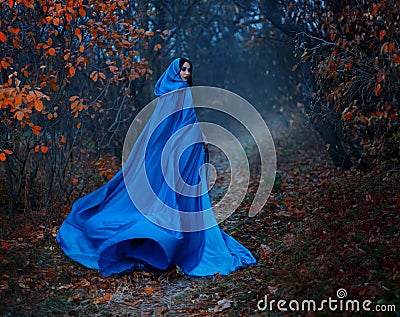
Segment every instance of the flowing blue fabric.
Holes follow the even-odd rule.
[[[137,268],[166,270],[169,266],[179,266],[189,276],[210,276],[217,273],[225,275],[241,267],[253,264],[255,260],[250,251],[220,229],[213,214],[207,186],[204,163],[207,159],[202,140],[202,136],[192,102],[190,90],[185,82],[179,77],[179,59],[175,59],[157,82],[155,92],[159,96],[155,110],[133,146],[127,160],[119,172],[107,183],[95,191],[77,200],[73,205],[71,211],[57,233],[57,241],[68,256],[86,267],[97,269],[105,276],[131,271]]]

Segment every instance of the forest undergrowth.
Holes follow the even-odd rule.
[[[277,155],[277,171],[273,190],[262,212],[251,218],[246,214],[252,197],[248,195],[235,213],[220,225],[224,230],[252,251],[257,259],[257,265],[241,269],[227,276],[216,275],[209,278],[197,278],[185,276],[176,267],[160,274],[137,271],[107,278],[96,271],[85,268],[66,257],[55,241],[55,236],[62,219],[41,210],[34,213],[14,215],[12,219],[4,211],[1,217],[0,248],[0,314],[4,316],[255,316],[259,315],[278,316],[317,315],[312,312],[260,312],[256,304],[267,296],[269,300],[294,300],[313,299],[318,302],[329,297],[336,298],[337,289],[346,289],[348,299],[371,300],[373,304],[396,304],[397,313],[400,309],[400,234],[400,207],[399,168],[386,166],[362,171],[354,169],[343,171],[334,167],[320,141],[312,129],[298,113],[281,114],[277,112],[267,119],[275,144]],[[327,310],[318,315],[352,316],[355,312],[335,312]],[[258,181],[252,178],[249,193],[256,191]],[[217,184],[223,186],[224,173],[218,175]],[[376,313],[358,312],[376,317]],[[381,316],[394,316],[396,313],[388,313]],[[256,175],[258,166],[253,166],[253,171]]]

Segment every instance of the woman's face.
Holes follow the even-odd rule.
[[[185,62],[182,66],[182,67],[180,71],[180,76],[183,81],[187,82],[190,77],[191,71],[190,64],[187,62]]]

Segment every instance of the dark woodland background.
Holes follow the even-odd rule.
[[[0,196],[1,227],[0,280],[1,313],[7,316],[92,315],[257,315],[256,302],[267,293],[273,298],[324,298],[335,295],[338,288],[346,288],[349,298],[367,298],[381,304],[395,304],[400,309],[399,267],[400,223],[399,154],[400,18],[398,1],[302,1],[248,0],[121,1],[72,0],[60,1],[2,0],[0,6]],[[127,130],[138,111],[154,98],[153,89],[155,82],[171,61],[180,55],[193,61],[193,84],[225,88],[245,98],[256,107],[268,123],[277,148],[278,168],[273,191],[262,213],[253,218],[247,218],[246,210],[257,187],[257,165],[245,201],[232,218],[221,226],[252,250],[259,260],[256,267],[226,276],[192,280],[172,270],[158,277],[143,272],[106,279],[66,258],[55,242],[54,235],[76,199],[104,184],[120,169],[122,147]],[[227,177],[222,171],[218,179],[222,188]],[[375,312],[370,315],[395,315]],[[170,289],[180,290],[172,296]]]

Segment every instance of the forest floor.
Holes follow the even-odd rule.
[[[373,169],[366,171],[351,170],[343,171],[334,167],[319,139],[298,114],[285,114],[285,119],[278,111],[275,118],[267,121],[275,142],[277,157],[277,174],[272,192],[262,212],[251,218],[246,213],[251,199],[246,199],[234,214],[221,225],[223,229],[252,251],[257,259],[257,265],[241,269],[227,276],[214,276],[210,278],[196,278],[185,276],[173,268],[159,276],[141,271],[105,278],[96,271],[84,268],[66,257],[55,241],[55,235],[60,224],[44,212],[11,218],[1,216],[0,248],[0,315],[5,316],[256,316],[260,315],[279,316],[318,315],[312,311],[282,312],[275,305],[263,312],[256,307],[263,308],[266,297],[269,302],[283,300],[290,301],[315,300],[317,304],[329,299],[338,299],[338,290],[347,292],[345,299],[372,301],[371,308],[378,304],[394,304],[399,315],[400,307],[400,204],[399,169]],[[376,311],[372,313],[348,311],[333,312],[325,303],[324,315],[349,316],[361,313],[372,316],[379,315]],[[258,182],[252,181],[251,188],[256,188]],[[392,312],[382,315],[393,316],[397,314]]]

